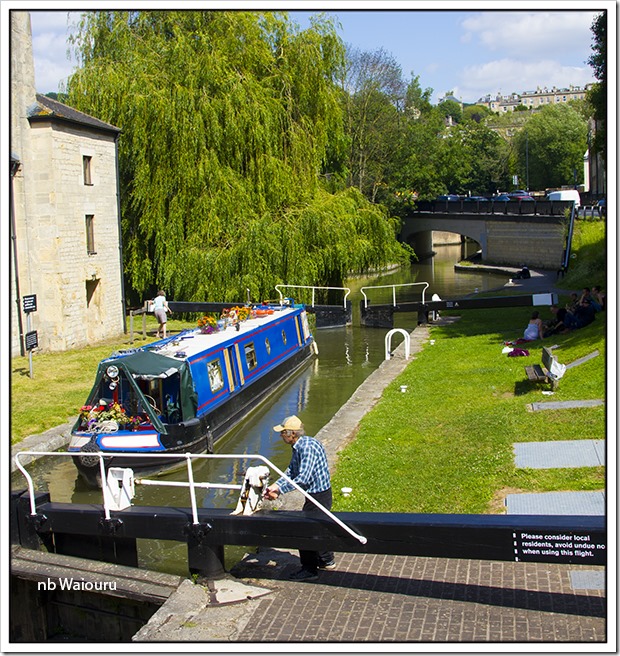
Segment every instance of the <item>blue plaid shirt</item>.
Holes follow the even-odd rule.
[[[315,438],[307,436],[301,436],[293,446],[293,453],[290,464],[284,473],[304,490],[309,493],[323,492],[331,487],[330,477],[326,453],[324,448],[320,441]],[[281,494],[289,492],[296,488],[283,478],[279,478],[276,482]]]

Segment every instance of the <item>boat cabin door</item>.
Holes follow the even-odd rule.
[[[225,364],[229,387],[229,391],[232,392],[239,387],[243,385],[244,381],[240,359],[239,350],[237,345],[233,345],[224,350],[224,356]]]

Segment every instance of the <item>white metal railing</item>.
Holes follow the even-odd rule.
[[[385,339],[385,360],[389,360],[391,351],[391,341],[394,334],[399,333],[404,334],[405,350],[405,359],[408,360],[410,353],[410,337],[409,333],[405,330],[401,328],[396,328],[391,330],[386,334]]]
[[[338,290],[346,292],[344,296],[343,305],[346,310],[346,306],[347,298],[351,291],[350,288],[344,287],[333,287],[313,286],[291,285],[276,285],[275,288],[280,296],[280,303],[282,304],[284,297],[282,293],[280,288],[310,289],[312,289],[312,298],[311,307],[314,307],[315,303],[315,290]]]
[[[170,485],[189,488],[192,511],[193,525],[199,524],[195,492],[195,488],[207,488],[242,489],[242,485],[232,485],[194,482],[192,460],[197,459],[230,459],[259,460],[276,472],[316,506],[332,520],[361,543],[366,544],[367,538],[358,534],[300,487],[283,472],[266,458],[259,454],[198,454],[186,453],[182,455],[186,459],[188,472],[188,483],[182,482],[148,481],[147,485]],[[14,457],[17,466],[27,480],[30,499],[31,515],[36,515],[36,503],[34,495],[34,483],[30,475],[20,461],[20,456],[49,456],[72,457],[80,456],[80,452],[54,452],[25,451],[17,453]],[[105,518],[110,520],[110,510],[105,492],[106,471],[103,458],[109,458],[111,454],[99,452],[87,452],[87,457],[98,457],[101,477],[103,502]],[[122,453],[122,458],[145,458],[143,453]],[[148,458],[171,458],[169,453],[149,453]],[[145,483],[144,479],[137,479],[136,483]]]
[[[368,299],[364,290],[373,289],[392,288],[393,306],[396,306],[396,287],[409,287],[417,285],[424,285],[424,288],[422,290],[422,303],[424,303],[425,291],[430,287],[429,283],[425,282],[421,282],[417,283],[409,283],[397,284],[374,286],[366,286],[359,289],[364,297],[364,307],[367,308],[368,304]]]

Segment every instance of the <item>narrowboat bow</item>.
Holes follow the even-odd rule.
[[[307,313],[302,305],[264,305],[244,309],[249,318],[241,322],[238,317],[220,330],[207,326],[185,331],[142,347],[117,352],[99,363],[94,385],[73,429],[69,450],[76,454],[73,460],[82,477],[92,486],[101,486],[98,452],[106,453],[105,467],[129,467],[144,474],[169,467],[181,461],[185,453],[213,452],[213,443],[240,421],[258,404],[318,352],[308,324]],[[169,454],[170,458],[148,458],[152,453]],[[122,457],[126,453],[142,453],[144,458]]]

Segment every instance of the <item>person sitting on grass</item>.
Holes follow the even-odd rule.
[[[574,328],[581,328],[586,326],[594,321],[596,313],[596,309],[589,298],[583,298],[575,311],[574,318]]]
[[[550,307],[550,309],[554,317],[548,324],[544,331],[544,337],[548,337],[552,335],[566,333],[575,327],[575,320],[574,315],[565,308],[560,308],[556,303]]]
[[[592,293],[589,287],[584,287],[582,294],[579,300],[579,306],[585,307],[589,304],[593,308],[595,312],[601,311],[602,307]]]
[[[534,311],[531,316],[530,320],[524,332],[523,341],[534,341],[539,339],[543,339],[543,325],[539,315],[539,311]]]
[[[570,300],[565,306],[567,311],[572,314],[578,306],[580,297],[575,291],[570,294]]]
[[[597,309],[597,311],[604,311],[606,304],[606,295],[602,290],[600,286],[592,286],[592,296],[598,305],[600,309]]]

